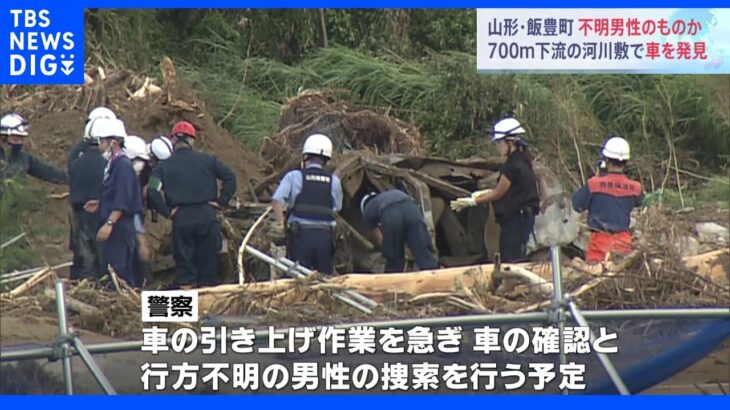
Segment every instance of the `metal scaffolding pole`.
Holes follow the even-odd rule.
[[[83,343],[78,337],[74,337],[74,345],[78,353],[104,392],[108,395],[116,395],[116,392],[95,361]]]
[[[550,324],[557,325],[558,329],[559,345],[558,369],[567,364],[564,348],[564,335],[565,313],[562,290],[562,277],[560,261],[560,246],[552,246],[550,250],[551,252],[551,262],[553,282],[553,292],[552,303],[549,309],[552,317]],[[563,389],[562,394],[567,395],[568,391]]]
[[[55,285],[56,304],[58,319],[58,325],[59,331],[58,338],[59,342],[58,347],[58,351],[61,357],[63,369],[63,377],[66,394],[70,395],[73,394],[73,386],[71,360],[72,353],[70,348],[67,321],[67,316],[64,292],[63,287],[63,282],[56,278]]]
[[[631,394],[608,356],[601,352],[596,352],[597,355],[601,363],[620,394],[625,395]],[[570,300],[568,302],[568,306],[574,319],[579,325],[579,326],[588,328],[589,332],[589,338],[592,345],[595,340],[595,336],[588,323],[584,317],[581,314],[574,301]]]
[[[371,299],[368,298],[355,291],[351,290],[343,290],[342,292],[352,298],[372,308],[378,306],[379,304]],[[309,275],[313,274],[313,271],[305,267],[296,264],[292,261],[286,258],[281,257],[277,260],[282,263],[291,268],[297,266],[299,271],[308,276]],[[323,277],[323,282],[328,282],[330,281]]]
[[[291,274],[299,278],[304,278],[308,275],[306,275],[300,271],[298,265],[289,266],[258,250],[246,244],[245,250],[259,259],[275,267],[288,274]],[[341,301],[367,314],[372,314],[372,311],[369,307],[365,306],[340,292],[335,292],[332,296]]]

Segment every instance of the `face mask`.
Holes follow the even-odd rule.
[[[102,154],[104,159],[108,161],[110,160],[112,156],[112,152],[111,148],[109,148]]]
[[[138,175],[144,170],[145,166],[145,162],[141,160],[134,160],[133,165],[134,170],[137,175]]]
[[[23,146],[23,144],[16,144],[8,143],[8,144],[11,148],[12,152],[17,153],[21,151]]]

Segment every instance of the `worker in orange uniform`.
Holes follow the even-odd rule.
[[[640,183],[627,177],[624,173],[625,166],[630,157],[630,147],[628,142],[623,138],[616,136],[609,136],[601,152],[606,163],[606,172],[590,178],[584,186],[573,195],[572,201],[574,209],[579,212],[588,210],[588,224],[591,232],[586,253],[586,262],[593,263],[604,261],[608,253],[626,255],[632,251],[632,238],[629,230],[632,209],[641,205],[643,200],[643,191]]]

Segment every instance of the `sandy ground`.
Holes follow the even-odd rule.
[[[730,394],[730,340],[723,346],[689,368],[656,386],[641,394]],[[118,392],[127,394],[140,393],[140,365],[146,361],[180,363],[180,356],[162,355],[154,358],[150,355],[136,352],[94,356],[97,362]],[[54,340],[57,333],[56,323],[40,321],[30,322],[18,318],[6,317],[0,319],[0,345],[5,346],[35,343]],[[80,359],[74,357],[73,362],[74,383],[78,394],[97,394],[101,391]],[[36,387],[45,393],[61,393],[61,364],[57,362],[49,362],[44,360],[36,362],[43,373],[48,375],[42,386]],[[230,357],[193,354],[184,358],[191,363],[229,361]],[[81,332],[82,340],[87,344],[113,341],[109,337],[89,332]],[[262,365],[279,361],[276,354],[256,357],[251,357],[252,361],[260,361]],[[232,390],[223,389],[219,393],[236,393]],[[203,387],[194,392],[201,393],[207,392]],[[169,390],[165,393],[175,393]]]

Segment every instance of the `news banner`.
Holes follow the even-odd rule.
[[[527,387],[541,392],[551,382],[557,382],[559,390],[580,391],[585,389],[585,363],[556,363],[555,359],[560,352],[559,328],[553,326],[513,327],[505,330],[499,327],[481,326],[465,331],[461,326],[396,328],[391,326],[378,328],[368,325],[304,327],[258,330],[243,326],[202,326],[199,332],[189,327],[163,327],[152,323],[163,322],[182,324],[198,321],[198,299],[195,291],[146,291],[142,293],[143,340],[142,351],[161,359],[147,361],[140,366],[140,380],[145,391],[192,391],[204,385],[217,392],[224,384],[241,391],[319,391],[399,391],[426,392],[440,390],[483,392],[494,390],[499,384],[506,392]],[[603,327],[597,329],[592,343],[588,327],[565,326],[563,330],[564,354],[617,353],[617,335]],[[494,354],[533,355],[543,361],[496,363],[489,358]],[[197,355],[193,364],[188,355]],[[465,353],[469,360],[463,361],[461,353]],[[353,358],[359,363],[346,363]],[[276,362],[285,357],[286,363]],[[162,353],[175,354],[160,357]]]

